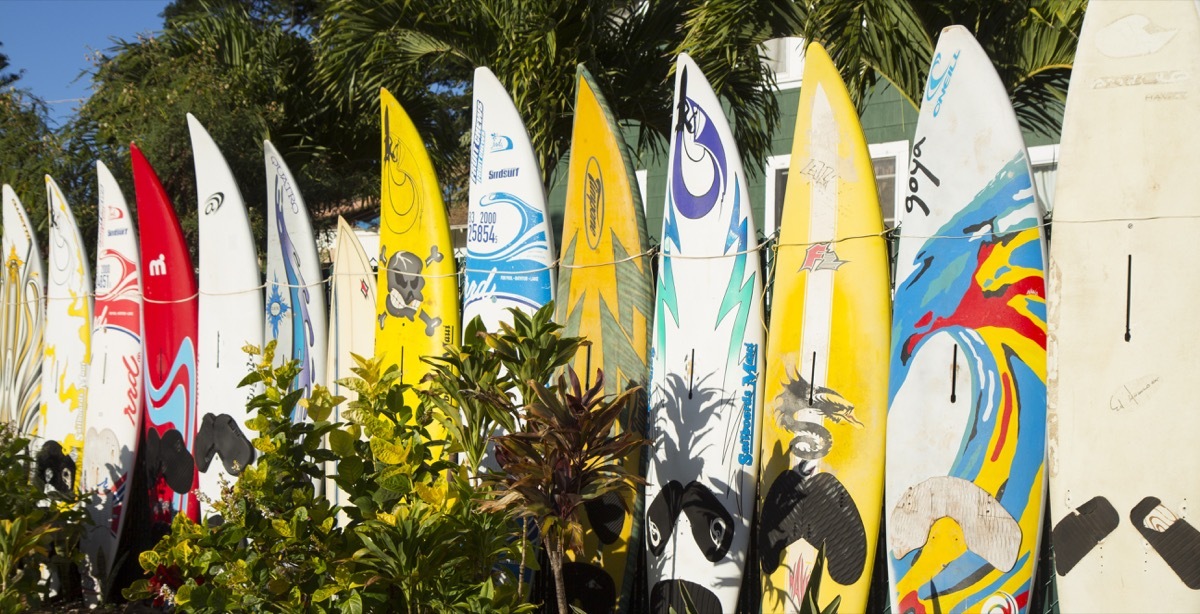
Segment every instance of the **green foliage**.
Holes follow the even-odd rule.
[[[716,91],[729,100],[737,142],[748,165],[765,159],[779,118],[770,72],[759,59],[759,46],[765,40],[783,34],[792,4],[763,0],[673,0],[645,3],[610,0],[582,2],[571,0],[468,0],[463,2],[366,0],[333,0],[326,6],[316,38],[319,49],[318,82],[325,97],[340,108],[358,115],[377,111],[379,86],[386,86],[396,95],[432,147],[444,180],[455,160],[466,160],[467,99],[475,66],[488,66],[507,88],[524,120],[547,182],[569,147],[577,65],[584,64],[597,79],[616,116],[639,127],[640,144],[645,150],[664,146],[670,131],[674,55],[687,50],[709,77]]]
[[[526,426],[524,430],[494,438],[501,472],[484,476],[497,488],[497,497],[484,505],[484,510],[508,510],[520,517],[536,520],[545,545],[555,579],[559,612],[568,613],[562,570],[564,553],[568,550],[581,554],[583,546],[583,529],[580,512],[586,502],[620,490],[631,490],[642,479],[628,471],[621,461],[646,441],[640,434],[629,430],[613,436],[614,424],[637,398],[641,388],[632,388],[610,399],[604,397],[604,374],[598,370],[595,385],[585,391],[573,369],[569,367],[554,386],[537,387],[536,398],[524,406]]]
[[[13,84],[23,76],[24,71],[22,70],[14,73],[10,72],[3,72],[9,67],[10,63],[8,56],[0,51],[0,88],[4,88]],[[3,43],[0,43],[0,47],[2,47]]]
[[[1058,134],[1073,60],[1087,0],[1022,0],[1004,3],[983,0],[829,0],[802,5],[798,33],[825,45],[849,86],[853,98],[862,107],[880,79],[892,84],[913,107],[918,108],[939,31],[956,23],[971,30],[994,64],[1009,93],[1023,128],[1046,134]]]
[[[498,430],[509,433],[518,431],[522,399],[534,399],[543,383],[551,381],[555,373],[567,365],[583,343],[584,339],[561,336],[562,327],[553,322],[554,309],[552,302],[531,315],[516,309],[509,309],[512,322],[501,322],[499,332],[489,333],[478,316],[466,324],[463,345],[447,350],[444,356],[423,359],[433,366],[432,384],[425,398],[439,410],[438,417],[454,442],[450,452],[464,454],[466,467],[481,468],[491,438]]]
[[[65,160],[66,153],[61,140],[49,123],[49,110],[44,102],[27,91],[15,88],[0,88],[0,183],[10,184],[26,209],[35,228],[39,229],[37,236],[45,255],[47,235],[47,208],[44,175],[51,174],[66,192],[71,186],[71,175]]]
[[[8,424],[0,427],[0,613],[18,612],[40,605],[47,597],[49,588],[42,574],[43,567],[51,569],[62,578],[69,577],[72,567],[82,560],[77,546],[86,522],[86,513],[78,496],[46,491],[32,479],[33,460],[29,452],[29,440],[17,436]]]
[[[262,140],[269,138],[283,154],[302,188],[308,206],[315,215],[378,192],[378,132],[353,132],[345,117],[328,109],[311,93],[315,56],[305,32],[289,29],[283,19],[255,13],[235,2],[187,2],[158,36],[117,41],[113,48],[95,58],[91,77],[93,92],[64,131],[79,176],[89,178],[75,202],[95,202],[94,174],[89,167],[95,159],[104,159],[122,184],[131,186],[131,170],[125,161],[129,142],[134,140],[152,162],[177,210],[190,246],[196,244],[197,214],[194,169],[185,113],[194,113],[218,143],[242,190],[257,237],[265,237],[265,174]],[[94,223],[94,216],[84,216],[86,225]]]
[[[254,414],[246,425],[257,433],[253,443],[260,456],[212,508],[223,520],[213,526],[200,526],[181,515],[175,519],[170,534],[138,560],[152,578],[138,582],[125,593],[128,598],[153,598],[187,612],[299,611],[304,612],[522,612],[509,581],[494,570],[495,561],[513,558],[513,527],[504,514],[481,512],[478,492],[453,465],[433,452],[444,443],[429,436],[430,415],[403,405],[405,386],[398,384],[399,369],[357,357],[356,377],[339,382],[358,395],[345,412],[349,423],[330,422],[333,407],[345,400],[318,386],[306,401],[300,391],[288,392],[298,371],[297,362],[273,368],[274,342],[261,353],[249,348],[257,363],[242,385],[263,385],[262,391],[247,406]],[[338,485],[348,493],[353,504],[339,510],[314,486],[325,483],[324,466],[336,461]],[[291,416],[298,405],[307,408],[308,419],[295,424]]]

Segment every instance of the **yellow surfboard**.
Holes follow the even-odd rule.
[[[645,219],[631,161],[614,118],[590,74],[580,65],[577,74],[577,91],[569,166],[558,289],[557,317],[567,335],[585,337],[592,343],[581,350],[572,363],[581,378],[593,383],[597,368],[604,371],[606,395],[647,384],[653,285]],[[588,504],[584,516],[585,555],[573,558],[573,570],[567,586],[568,599],[596,611],[630,611],[637,569],[629,555],[641,549],[642,501],[641,491],[622,508],[619,501],[605,498]],[[619,428],[644,430],[646,409],[644,401],[619,420]],[[626,465],[637,475],[643,475],[641,453],[631,454]]]
[[[422,139],[405,111],[386,89],[381,89],[382,162],[380,248],[378,265],[375,352],[384,359],[384,366],[399,365],[402,383],[417,384],[431,368],[420,357],[442,354],[444,346],[455,342],[460,336],[458,294],[455,264],[447,216],[436,175]],[[433,438],[443,438],[444,432],[435,421],[430,427]],[[416,395],[407,394],[404,401],[415,408]]]
[[[762,612],[796,612],[809,581],[818,548],[824,547],[827,558],[818,603],[821,608],[840,595],[842,612],[865,612],[882,509],[890,318],[889,273],[880,208],[870,156],[856,111],[842,80],[824,49],[816,42],[808,46],[780,232],[765,372],[758,547],[763,583]]]

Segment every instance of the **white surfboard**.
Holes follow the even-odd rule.
[[[1193,384],[1200,370],[1200,323],[1194,309],[1200,297],[1200,198],[1200,175],[1195,171],[1200,150],[1200,2],[1138,1],[1090,2],[1080,36],[1064,120],[1050,255],[1049,351],[1049,455],[1051,523],[1059,597],[1063,612],[1200,612],[1200,519],[1193,515],[1200,496],[1200,452],[1194,443],[1200,420]]]
[[[941,32],[932,62],[915,133],[908,179],[908,194],[900,232],[892,324],[886,452],[884,515],[893,611],[1025,611],[1031,597],[1043,513],[1045,430],[1045,309],[1042,210],[1035,193],[1027,153],[1010,100],[990,60],[967,29],[955,25]]]
[[[265,309],[265,341],[277,340],[275,355],[277,365],[289,360],[299,360],[301,370],[293,384],[311,394],[312,385],[324,381],[327,336],[326,319],[326,295],[312,226],[306,206],[293,177],[282,157],[269,141],[264,141],[267,188],[267,255]],[[305,411],[298,406],[293,418],[299,420],[305,417]]]
[[[98,229],[95,283],[95,314],[92,326],[92,359],[88,382],[85,443],[79,486],[81,493],[92,493],[87,505],[92,522],[82,540],[82,549],[88,559],[90,574],[102,600],[111,585],[110,576],[122,530],[143,413],[142,293],[137,236],[132,217],[119,186],[107,167],[98,160]]]
[[[758,470],[760,409],[758,373],[762,370],[763,321],[759,257],[745,174],[736,145],[719,101],[696,64],[683,53],[677,63],[675,104],[652,346],[649,437],[652,442],[646,489],[646,531],[648,583],[652,611],[734,611],[746,565]]]
[[[250,372],[249,359],[243,349],[247,344],[261,347],[263,343],[261,282],[254,240],[244,202],[231,171],[215,142],[195,117],[188,113],[187,118],[193,147],[199,223],[199,306],[197,370],[197,403],[199,423],[194,452],[202,495],[213,501],[220,497],[223,484],[231,485],[256,455],[250,440],[254,435],[244,424],[251,417],[246,408],[247,401],[257,392],[252,388],[239,388],[238,383]]]
[[[22,437],[30,437],[37,428],[40,414],[43,356],[45,268],[29,217],[14,191],[7,183],[0,191],[3,224],[2,251],[4,273],[0,304],[4,311],[0,333],[0,349],[3,353],[0,375],[0,423],[11,424]]]
[[[89,261],[84,251],[84,244],[73,214],[57,184],[48,174],[45,178],[50,219],[46,299],[46,324],[40,426],[33,447],[39,477],[45,485],[66,493],[74,491],[81,460],[85,428],[86,391],[88,383],[88,366],[91,360],[92,288]]]
[[[351,354],[369,358],[374,352],[376,321],[375,273],[368,256],[350,225],[339,216],[334,252],[329,324],[328,352],[325,384],[333,394],[347,397],[347,402],[335,408],[330,421],[345,421],[339,411],[358,396],[355,392],[338,384],[338,380],[355,376],[352,369],[356,364]],[[333,504],[345,506],[349,503],[345,492],[338,488],[332,477],[336,472],[336,464],[331,462],[327,468],[326,495]]]
[[[467,249],[463,306],[463,323],[480,316],[488,330],[496,330],[499,322],[512,320],[507,309],[514,308],[531,313],[553,299],[555,281],[552,269],[554,248],[541,173],[522,119],[503,86],[486,66],[475,69],[472,115],[471,166],[468,202]]]

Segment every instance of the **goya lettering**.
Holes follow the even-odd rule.
[[[912,153],[912,166],[909,171],[910,177],[908,182],[909,192],[905,202],[905,211],[912,213],[914,205],[919,206],[926,216],[930,215],[930,211],[922,196],[918,195],[921,182],[917,174],[921,173],[936,187],[940,187],[940,179],[927,167],[921,161],[922,147],[927,137],[923,137],[913,144]]]

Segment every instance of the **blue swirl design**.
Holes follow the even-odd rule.
[[[951,336],[962,353],[970,388],[958,394],[971,403],[971,413],[955,459],[946,475],[971,481],[991,492],[1024,530],[1041,522],[1041,476],[1046,438],[1046,385],[1044,379],[1046,323],[1042,243],[1035,216],[1019,215],[1035,201],[1032,182],[1023,150],[1010,160],[961,211],[934,233],[938,238],[927,240],[914,257],[915,270],[896,287],[890,363],[889,406],[894,402],[922,345],[940,331]],[[899,560],[889,553],[895,579],[920,589],[901,591],[901,600],[935,600],[929,585],[936,585],[943,600],[961,600],[948,611],[957,612],[977,607],[980,601],[999,589],[1016,596],[1029,590],[1029,558],[1037,554],[1023,547],[1014,568],[999,575],[980,555],[968,550],[947,564],[932,578],[907,578],[922,551],[920,547]]]
[[[469,242],[467,260],[465,306],[483,300],[506,300],[535,309],[551,300],[550,271],[539,256],[550,252],[543,213],[512,193],[496,192],[483,196],[479,202],[479,211],[496,210],[498,219],[514,213],[520,218],[519,226],[512,239],[491,251],[480,250],[484,245],[477,242]]]
[[[690,98],[683,97],[679,110],[681,116],[676,133],[674,152],[675,167],[672,174],[671,183],[672,198],[682,215],[690,219],[698,219],[708,214],[721,198],[728,173],[728,164],[725,149],[714,123],[704,109]],[[703,193],[697,194],[691,192],[684,180],[684,167],[710,165],[713,177],[712,182]],[[683,77],[683,87],[686,88],[686,72]]]
[[[196,351],[194,341],[189,337],[185,337],[180,343],[170,369],[160,385],[156,386],[151,375],[151,369],[147,368],[145,378],[147,395],[149,400],[148,407],[152,421],[156,425],[171,425],[182,434],[188,450],[193,450],[195,430],[188,420],[194,413],[196,398]],[[177,494],[172,495],[172,506],[175,511],[183,511],[187,509],[187,494]]]
[[[292,338],[290,359],[300,361],[300,369],[295,385],[297,389],[303,389],[306,397],[310,395],[315,381],[315,367],[311,349],[315,342],[315,337],[310,310],[310,293],[300,268],[300,258],[286,226],[281,200],[276,198],[275,213],[286,279],[293,316],[291,320]],[[306,415],[305,410],[297,404],[293,414],[293,420],[298,421],[303,420]]]

